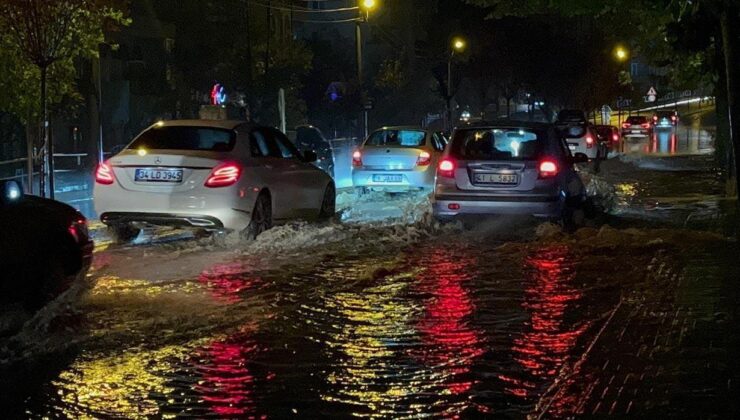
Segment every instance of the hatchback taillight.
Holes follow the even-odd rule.
[[[454,178],[455,165],[454,161],[448,159],[444,159],[439,163],[438,170],[438,175],[448,178]]]
[[[76,243],[80,243],[87,240],[89,236],[87,222],[85,218],[81,218],[71,223],[68,229],[68,233],[72,236]]]
[[[105,162],[102,162],[97,165],[95,176],[95,181],[100,184],[107,185],[113,184],[115,180],[113,171],[110,165]]]
[[[630,128],[631,126],[631,124],[629,123],[623,123],[623,128]]]
[[[543,179],[544,178],[549,178],[553,177],[557,175],[559,170],[557,164],[554,160],[549,158],[544,158],[546,159],[541,160],[538,167],[539,173],[539,178]]]
[[[417,166],[426,166],[430,165],[431,161],[431,154],[425,151],[422,151],[419,155],[418,159],[417,160]]]
[[[641,127],[644,128],[649,128],[650,126],[650,124],[648,123],[645,123],[641,124]]]
[[[592,148],[594,145],[594,139],[592,136],[588,135],[585,140],[586,140],[586,144],[587,148]]]
[[[242,171],[240,166],[234,163],[225,163],[218,166],[213,169],[206,180],[204,186],[211,188],[216,188],[229,186],[235,184],[240,177]]]
[[[355,167],[360,167],[363,165],[362,160],[362,155],[360,151],[355,151],[352,156],[352,166]]]

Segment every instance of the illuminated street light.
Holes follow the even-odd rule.
[[[455,37],[452,42],[452,46],[453,52],[459,52],[457,53],[463,52],[466,46],[466,44],[465,40],[459,37]]]
[[[374,10],[377,5],[377,4],[376,0],[362,0],[361,4],[361,8],[366,11]]]
[[[618,61],[624,61],[628,59],[629,55],[629,54],[628,50],[621,46],[617,46],[615,49],[614,53]]]

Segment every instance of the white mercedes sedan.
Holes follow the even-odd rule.
[[[253,238],[277,223],[293,219],[314,219],[334,216],[336,195],[334,181],[323,171],[311,164],[317,158],[313,151],[300,152],[280,130],[239,121],[203,120],[174,120],[158,122],[142,132],[123,151],[97,166],[95,175],[94,204],[101,221],[109,227],[120,242],[134,238],[141,227],[148,225],[181,226],[212,231],[238,231],[248,238]]]

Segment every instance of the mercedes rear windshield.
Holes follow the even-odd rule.
[[[457,130],[454,135],[450,153],[455,158],[463,160],[535,160],[540,158],[544,150],[547,134],[546,130],[538,130],[526,128],[482,128],[478,129],[471,129]]]
[[[171,126],[157,127],[155,126],[145,131],[136,138],[128,147],[128,149],[145,149],[154,150],[159,149],[180,150],[225,152],[232,151],[234,147],[236,139],[236,133],[232,130],[210,127],[186,126]]]

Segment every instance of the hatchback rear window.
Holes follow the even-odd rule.
[[[129,145],[128,149],[160,149],[206,151],[227,152],[233,150],[236,136],[234,131],[220,128],[187,126],[168,126],[163,127],[153,127],[145,131],[140,135]]]
[[[452,157],[465,160],[536,160],[541,156],[546,136],[545,132],[516,128],[491,128],[487,129],[465,130],[456,131],[451,148]]]
[[[425,141],[426,133],[420,130],[380,130],[371,134],[371,135],[365,143],[366,146],[383,146],[406,147],[418,147],[424,145]]]
[[[640,124],[647,123],[647,117],[643,116],[632,116],[634,117],[629,117],[626,121],[627,123],[634,124]]]

